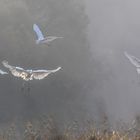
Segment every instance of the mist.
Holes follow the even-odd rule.
[[[123,52],[126,51],[140,58],[140,53],[138,53],[140,43],[139,42],[139,9],[140,2],[138,0],[130,1],[121,0],[117,1],[107,0],[93,0],[82,1],[70,0],[69,1],[63,0],[39,0],[16,0],[12,1],[8,0],[0,0],[0,61],[7,60],[12,66],[19,66],[28,69],[54,69],[61,65],[62,69],[42,80],[37,80],[26,83],[26,87],[30,83],[30,92],[26,88],[23,92],[21,88],[24,81],[11,75],[1,76],[0,81],[1,86],[0,111],[0,123],[6,123],[16,119],[23,120],[35,119],[42,115],[52,115],[57,120],[64,123],[70,121],[76,120],[81,121],[91,119],[102,120],[106,115],[111,123],[118,120],[129,121],[133,120],[140,113],[139,92],[140,88],[138,76],[135,69],[125,57]],[[63,39],[52,42],[50,46],[43,44],[37,46],[35,42],[36,36],[33,30],[33,24],[37,23],[45,35],[63,36]],[[6,70],[1,63],[0,65],[2,69]]]
[[[137,75],[135,67],[131,65],[131,63],[126,59],[124,55],[124,51],[126,51],[139,58],[140,58],[139,48],[140,44],[139,40],[140,36],[140,30],[139,26],[140,22],[139,17],[139,8],[140,2],[137,0],[132,1],[128,0],[128,1],[123,0],[115,1],[109,0],[105,1],[101,0],[97,1],[97,0],[93,1],[89,0],[86,2],[87,8],[86,12],[87,12],[89,16],[90,22],[88,29],[88,36],[90,44],[90,49],[92,53],[93,57],[92,59],[97,63],[95,68],[99,73],[97,78],[99,87],[97,86],[94,92],[99,95],[103,98],[106,106],[106,112],[108,117],[111,122],[122,120],[127,122],[131,122],[138,114],[138,117],[140,112],[139,105],[140,107],[139,97],[140,99],[139,90],[140,92],[139,76]]]
[[[96,73],[93,73],[94,69],[93,70],[92,56],[87,35],[88,24],[89,24],[88,16],[85,11],[85,4],[81,0],[80,2],[72,0],[68,1],[62,0],[59,1],[55,0],[44,0],[38,1],[36,0],[32,1],[20,0],[9,1],[1,0],[0,3],[1,6],[0,11],[0,40],[1,44],[0,51],[0,61],[7,60],[12,66],[19,66],[25,69],[54,69],[61,65],[62,70],[49,76],[45,79],[41,80],[31,81],[25,85],[30,84],[30,91],[25,87],[24,91],[21,90],[23,80],[12,75],[1,76],[0,81],[1,87],[0,110],[0,123],[11,121],[16,119],[23,120],[29,120],[37,118],[42,115],[52,115],[56,120],[65,122],[71,120],[84,120],[88,118],[88,116],[92,116],[93,112],[96,112],[96,117],[98,113],[97,99],[96,95],[91,95],[93,88],[96,84]],[[36,45],[35,40],[36,36],[33,30],[33,24],[37,23],[45,35],[63,36],[63,39],[52,42],[49,48],[46,44]],[[92,114],[89,110],[90,105],[88,104],[89,96],[94,97],[91,104],[96,106],[92,108]],[[1,63],[1,68],[6,71],[7,70]],[[93,103],[95,99],[96,103]]]

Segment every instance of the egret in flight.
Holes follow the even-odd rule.
[[[50,36],[46,36],[45,38],[42,32],[38,26],[37,24],[33,24],[33,29],[35,32],[37,36],[36,44],[47,43],[49,46],[49,43],[57,39],[63,38],[64,37]]]
[[[128,59],[136,68],[138,74],[140,74],[140,59],[139,59],[136,57],[131,55],[126,52],[124,52],[125,55]]]
[[[5,67],[9,69],[9,70],[12,74],[13,75],[16,77],[19,77],[26,81],[33,80],[39,80],[43,79],[49,75],[49,74],[54,73],[60,70],[62,68],[60,67],[56,68],[58,69],[48,70],[28,70],[28,69],[26,70],[20,67],[18,67],[12,66],[7,63],[9,62],[5,60],[3,61],[2,62],[2,63]]]

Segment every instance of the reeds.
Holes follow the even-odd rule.
[[[46,118],[44,117],[39,120],[29,121],[26,122],[20,131],[18,130],[17,126],[18,124],[13,123],[8,127],[4,128],[0,130],[0,140],[140,140],[140,129],[137,127],[140,126],[136,124],[139,122],[133,121],[130,128],[130,125],[121,124],[120,128],[118,128],[115,130],[105,125],[107,123],[101,125],[94,123],[88,122],[83,125],[81,125],[76,121],[64,127],[63,132],[62,130],[60,131],[58,126],[56,124],[52,118]]]

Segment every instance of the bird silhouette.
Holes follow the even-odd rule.
[[[140,74],[140,59],[139,59],[136,57],[127,53],[128,52],[124,52],[125,55],[128,59],[136,68],[138,74]]]
[[[51,42],[57,39],[63,38],[64,37],[50,36],[44,37],[43,33],[42,32],[38,26],[37,24],[33,24],[33,29],[35,32],[37,36],[36,44],[40,44],[44,43],[42,44],[47,43],[49,46],[50,42]]]
[[[9,69],[9,70],[12,74],[13,75],[16,77],[19,77],[26,81],[32,80],[37,79],[35,80],[39,80],[43,79],[49,75],[49,74],[54,73],[60,70],[62,68],[60,67],[56,68],[58,69],[48,70],[28,70],[28,69],[26,70],[20,67],[18,67],[12,66],[7,63],[9,62],[5,60],[3,61],[2,62],[2,63],[5,67]]]

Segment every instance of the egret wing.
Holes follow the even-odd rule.
[[[4,66],[5,67],[9,69],[9,70],[13,68],[13,66],[9,65],[8,62],[9,61],[3,60],[2,63]]]
[[[47,72],[43,72],[39,71],[41,72],[37,71],[33,71],[32,73],[32,77],[37,80],[39,80],[43,79],[49,75],[51,73]]]
[[[7,63],[9,62],[5,60],[3,61],[2,62],[2,63],[5,67],[9,69],[9,70],[12,74],[13,75],[16,77],[20,77],[23,78],[27,76],[28,74],[29,73],[25,71],[27,70],[22,69],[24,68],[12,66]]]
[[[51,70],[33,70],[33,73],[54,73],[61,69],[61,67],[58,67],[58,68]]]
[[[46,37],[46,41],[50,42],[56,40],[56,39],[60,39],[64,37],[61,37],[51,36],[47,36],[49,37]]]
[[[5,75],[3,74],[8,74],[8,73],[0,69],[0,74]]]
[[[124,52],[125,55],[129,60],[135,67],[140,68],[140,59],[139,59],[136,57],[131,55],[126,52]]]
[[[61,69],[61,67],[56,68],[58,69],[50,70],[33,70],[32,75],[34,79],[38,79],[39,80],[43,79],[49,75],[49,74],[54,73]]]
[[[34,23],[33,28],[38,38],[38,40],[43,40],[44,38],[44,37],[40,29],[36,23],[35,25]]]

